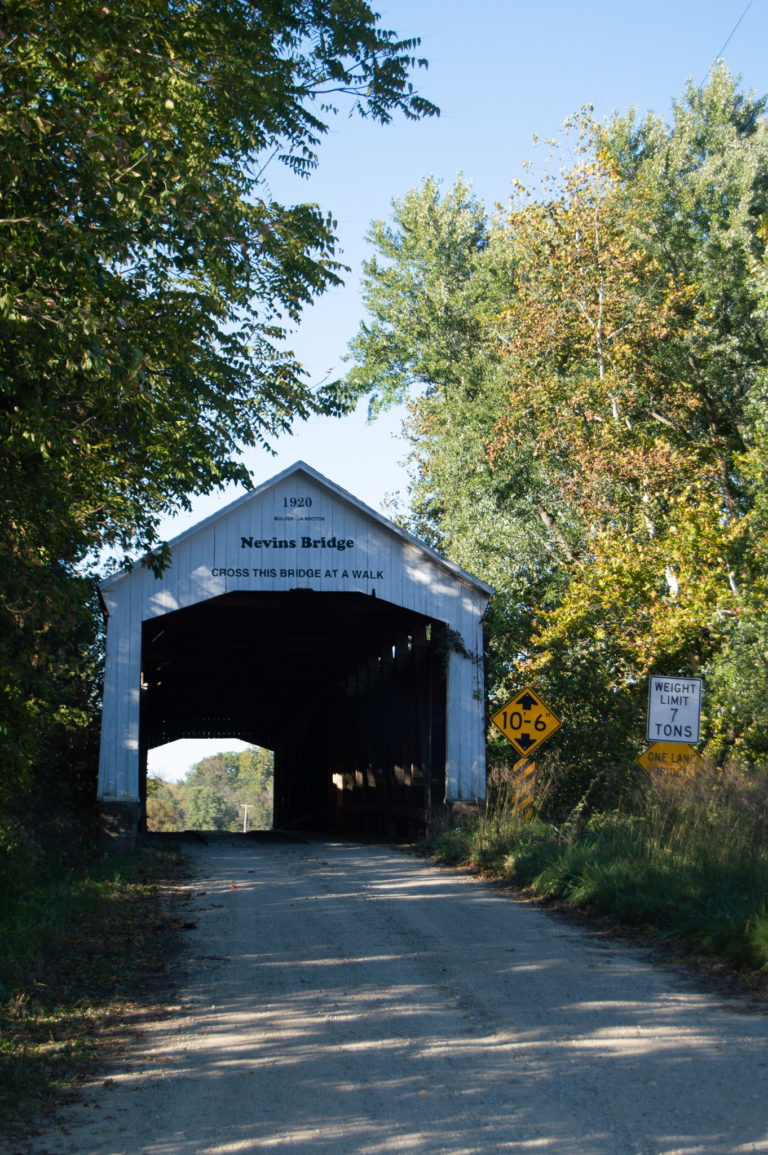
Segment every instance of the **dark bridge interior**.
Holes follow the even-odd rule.
[[[445,729],[444,626],[418,614],[365,594],[289,591],[231,593],[143,623],[141,735],[142,751],[181,738],[236,737],[275,751],[274,824],[276,828],[378,834],[393,838],[410,838],[423,831],[433,808],[445,800]]]

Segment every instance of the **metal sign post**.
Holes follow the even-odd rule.
[[[514,789],[511,797],[513,809],[521,811],[527,820],[533,817],[535,779],[535,762],[527,759],[519,759],[512,768],[513,775]]]

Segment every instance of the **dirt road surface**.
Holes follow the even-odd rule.
[[[35,1155],[186,1155],[286,1151],[309,1155],[520,1152],[565,1155],[639,1155],[768,1152],[768,1019],[714,994],[703,993],[639,951],[577,927],[479,881],[431,866],[388,847],[330,842],[256,843],[231,839],[196,848],[193,899],[183,912],[192,923],[180,969],[176,1006],[152,1022],[109,1072],[26,1148]]]

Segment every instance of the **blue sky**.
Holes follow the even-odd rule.
[[[385,128],[343,114],[333,121],[320,150],[320,168],[305,182],[275,168],[267,173],[277,199],[315,201],[337,218],[342,259],[351,269],[344,288],[329,293],[308,311],[291,344],[314,382],[343,372],[343,356],[364,315],[359,293],[360,262],[371,253],[364,239],[371,220],[390,216],[391,202],[432,174],[449,186],[461,172],[490,209],[507,201],[513,179],[524,176],[523,162],[537,158],[532,139],[557,136],[566,117],[590,103],[599,119],[632,106],[667,116],[690,78],[699,85],[720,53],[747,91],[768,92],[768,0],[677,0],[648,0],[629,4],[614,0],[550,0],[546,5],[519,0],[388,0],[379,4],[382,25],[404,36],[421,36],[420,52],[431,64],[416,76],[420,91],[442,109],[440,118],[416,124],[399,119]],[[317,419],[297,428],[294,436],[280,439],[276,458],[259,450],[244,457],[257,485],[301,458],[378,510],[387,494],[406,488],[399,414],[390,414],[368,426],[363,403],[356,414],[341,420]],[[195,502],[191,513],[163,522],[162,532],[170,538],[239,495],[234,489]]]

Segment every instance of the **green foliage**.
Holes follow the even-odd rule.
[[[348,375],[348,382],[359,394],[373,393],[371,409],[373,414],[405,399],[414,384],[426,386],[428,393],[449,384],[470,387],[483,335],[477,311],[481,299],[478,283],[489,238],[485,210],[461,178],[443,197],[437,182],[430,177],[399,201],[393,201],[394,227],[380,220],[373,222],[367,238],[380,254],[365,262],[363,300],[372,318],[350,344],[350,357],[357,362]]]
[[[0,613],[0,683],[0,888],[23,889],[48,858],[64,869],[79,855],[78,844],[94,837],[101,667],[101,617],[93,584],[82,577],[57,576],[57,597],[53,606],[37,602],[29,607],[22,624]],[[29,640],[35,645],[30,653]]]
[[[740,574],[738,612],[727,619],[722,628],[723,643],[712,656],[705,671],[714,745],[723,749],[734,748],[743,758],[764,765],[768,749],[768,634],[765,617],[768,570],[768,438],[768,406],[766,402],[765,381],[755,386],[748,408],[750,443],[748,450],[739,457],[739,466],[749,504],[749,511],[742,521],[743,528],[738,539]],[[764,318],[768,297],[763,294],[760,315]]]
[[[375,15],[362,0],[348,0],[330,7],[312,0],[267,4],[221,3],[204,8],[155,0],[138,13],[130,3],[95,7],[74,1],[6,5],[0,79],[4,153],[0,324],[7,469],[13,472],[16,511],[31,538],[26,549],[68,561],[77,547],[152,543],[157,516],[220,484],[249,478],[231,456],[235,445],[254,445],[312,412],[335,413],[342,402],[336,390],[312,390],[282,343],[286,321],[296,320],[303,305],[340,279],[332,222],[314,205],[283,206],[271,200],[262,169],[273,153],[300,173],[313,167],[332,93],[349,93],[360,112],[386,122],[397,109],[415,117],[435,111],[408,83],[416,41],[401,41],[377,27]]]
[[[210,756],[195,764],[179,783],[171,784],[155,779],[148,782],[147,817],[149,830],[166,831],[190,829],[235,831],[272,828],[273,758],[271,751],[256,747],[251,747],[239,753],[224,753]]]
[[[706,683],[709,700],[709,713],[713,720],[713,745],[726,749],[732,747],[752,762],[764,765],[768,759],[768,627],[763,603],[746,609],[725,628],[723,644],[708,666]]]
[[[485,211],[462,178],[444,194],[432,177],[393,205],[392,223],[374,222],[368,235],[378,254],[365,264],[364,300],[371,317],[350,346],[349,386],[358,392],[372,392],[372,414],[407,397],[410,406],[405,431],[411,445],[412,482],[409,513],[400,519],[413,532],[503,592],[488,611],[498,626],[489,633],[494,658],[504,670],[510,650],[521,645],[531,623],[525,594],[536,581],[544,527],[531,524],[527,463],[519,463],[517,479],[494,477],[485,450],[506,405],[493,321],[514,290],[512,257],[504,236],[489,222]]]
[[[3,4],[0,46],[0,137],[4,161],[0,181],[0,525],[4,549],[0,570],[0,757],[6,770],[0,822],[16,822],[41,765],[58,757],[59,731],[82,732],[92,714],[94,629],[83,624],[93,607],[83,561],[102,552],[153,549],[160,517],[229,482],[251,483],[237,451],[262,443],[313,413],[337,414],[347,402],[337,383],[315,389],[285,344],[288,331],[306,305],[341,278],[333,220],[314,204],[282,205],[272,198],[264,173],[270,162],[287,165],[299,175],[311,170],[337,100],[384,124],[398,112],[415,119],[438,111],[411,84],[418,42],[385,30],[365,0],[267,0],[259,5],[237,0],[201,5],[150,0],[139,8],[124,0],[98,6],[78,0],[8,0]]]
[[[585,798],[587,807],[613,806],[634,781],[650,672],[703,674],[708,678],[706,736],[718,757],[734,745],[756,760],[767,749],[764,608],[768,562],[766,551],[766,378],[768,131],[764,101],[743,94],[723,66],[717,66],[702,89],[687,88],[666,125],[659,117],[616,116],[602,126],[581,115],[568,126],[575,159],[527,189],[520,183],[507,212],[489,224],[462,183],[442,200],[432,181],[395,203],[392,225],[375,224],[370,235],[379,255],[366,265],[365,298],[373,318],[352,344],[351,384],[374,391],[374,406],[410,392],[412,528],[496,588],[486,620],[489,692],[495,705],[530,680],[565,723],[547,746],[546,757],[564,769],[548,805],[561,818]]]

